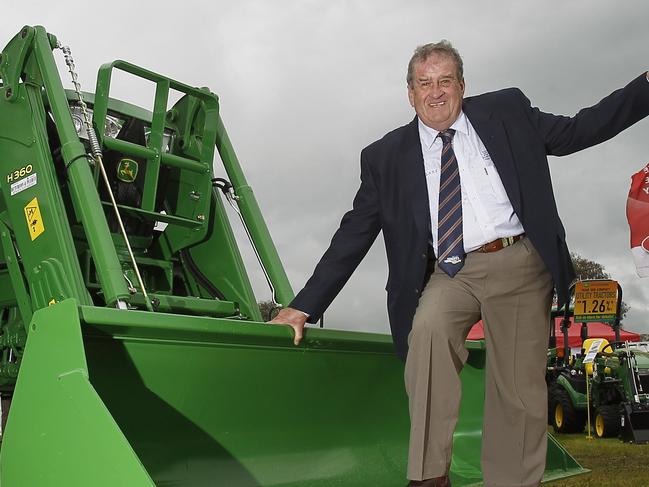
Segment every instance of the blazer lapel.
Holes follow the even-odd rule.
[[[483,110],[470,98],[464,100],[463,109],[489,153],[497,169],[513,208],[517,215],[522,215],[520,191],[517,171],[514,162],[505,125],[503,121],[490,112]],[[414,221],[420,232],[429,235],[431,222],[430,213],[429,198],[418,126],[418,120],[416,116],[407,126],[400,148],[403,169],[402,190],[403,198],[411,201]]]
[[[463,109],[491,157],[501,179],[513,208],[517,214],[521,216],[521,198],[517,170],[513,158],[506,129],[504,122],[491,113],[484,111],[469,98],[464,100]]]
[[[401,188],[403,198],[411,201],[412,207],[412,214],[417,228],[424,234],[430,233],[430,209],[428,199],[428,192],[425,171],[418,126],[418,120],[416,116],[413,121],[406,126],[406,130],[400,147],[401,157],[401,163],[404,169],[401,173],[403,176]]]

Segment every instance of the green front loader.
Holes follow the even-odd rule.
[[[3,487],[230,486],[404,486],[409,424],[402,365],[395,356],[389,335],[317,329],[309,330],[301,346],[293,346],[291,328],[264,324],[228,218],[227,204],[240,214],[278,305],[289,304],[293,293],[252,192],[244,176],[220,117],[218,96],[119,60],[100,67],[95,94],[81,93],[70,50],[61,48],[76,89],[65,91],[52,54],[61,44],[41,27],[25,27],[5,46],[0,61],[0,232],[0,392],[4,418],[0,454],[0,481]],[[454,486],[480,485],[479,463],[485,354],[483,342],[470,342],[470,357],[463,372],[464,396],[456,437],[451,477]],[[152,112],[110,98],[111,77],[116,70],[146,80],[155,88]],[[553,439],[549,443],[546,480],[584,471]],[[170,92],[180,93],[180,100],[171,105]]]

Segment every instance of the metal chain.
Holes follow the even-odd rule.
[[[62,46],[58,42],[57,47],[62,50],[66,64],[68,68],[78,99],[79,104],[81,108],[83,117],[83,121],[86,126],[91,148],[92,155],[96,162],[97,158],[101,158],[102,154],[101,148],[98,142],[96,134],[91,124],[87,110],[87,106],[83,98],[81,88],[75,66],[69,46]]]
[[[69,46],[62,46],[59,41],[56,46],[63,52],[66,64],[70,73],[75,90],[82,113],[91,147],[92,156],[101,173],[113,209],[117,220],[120,231],[125,241],[128,253],[148,310],[153,311],[152,305],[150,301],[126,232],[104,165],[102,151],[96,134],[87,111],[87,106],[84,101],[73,58]]]

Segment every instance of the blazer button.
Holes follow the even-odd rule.
[[[418,294],[419,293],[419,289],[417,288],[415,288],[414,291],[415,294]]]
[[[422,254],[422,259],[425,259],[429,256],[425,253]]]

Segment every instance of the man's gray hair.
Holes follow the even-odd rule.
[[[463,61],[457,49],[446,39],[443,39],[436,43],[431,43],[420,46],[416,48],[413,55],[409,61],[407,75],[407,82],[408,86],[412,86],[415,64],[426,61],[429,56],[434,53],[448,56],[456,63],[458,80],[463,82]]]

